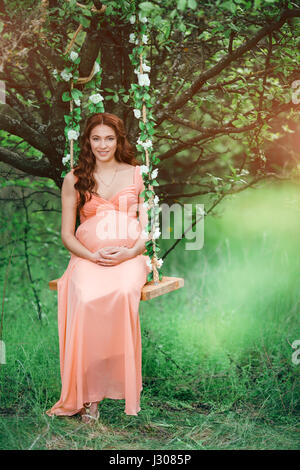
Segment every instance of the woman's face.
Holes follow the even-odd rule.
[[[92,151],[97,161],[104,162],[114,159],[115,152],[117,148],[117,137],[114,129],[104,124],[101,124],[94,127],[91,132],[89,139]]]

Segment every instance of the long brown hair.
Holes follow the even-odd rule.
[[[79,138],[80,148],[81,148],[77,166],[73,169],[73,174],[77,177],[77,181],[74,185],[75,189],[79,192],[79,201],[77,207],[78,213],[85,203],[91,199],[93,191],[96,185],[96,182],[93,175],[96,165],[96,159],[91,149],[91,146],[89,140],[90,133],[95,126],[102,124],[106,125],[114,129],[117,137],[117,146],[115,154],[115,159],[119,162],[125,162],[135,166],[139,164],[135,157],[135,148],[128,142],[123,120],[116,115],[104,112],[91,115],[86,121],[83,133]]]

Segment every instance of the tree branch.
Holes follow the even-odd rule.
[[[255,128],[258,124],[257,120],[255,122],[247,126],[240,127],[238,128],[231,126],[226,127],[226,126],[218,128],[217,127],[207,128],[202,127],[196,128],[195,126],[192,128],[203,132],[201,134],[189,139],[166,152],[158,156],[161,161],[172,157],[176,154],[185,149],[193,146],[203,139],[213,135],[235,133],[239,133],[251,130]],[[176,121],[183,121],[179,123],[183,124],[184,121],[185,120],[177,119],[176,117]]]
[[[220,60],[217,64],[201,74],[181,96],[170,103],[167,107],[160,111],[155,108],[154,112],[157,116],[156,126],[159,126],[165,119],[168,113],[173,113],[178,109],[183,107],[199,90],[207,80],[217,75],[229,65],[251,49],[264,37],[276,30],[280,29],[282,26],[289,18],[300,17],[300,9],[295,9],[283,11],[280,19],[269,24],[260,29],[249,41],[247,41],[242,45]]]
[[[51,154],[53,152],[53,148],[51,144],[48,140],[42,133],[35,130],[27,124],[24,121],[20,115],[12,108],[9,105],[0,103],[0,128],[14,135],[17,135],[25,140],[31,145],[42,152],[47,154]]]
[[[44,159],[38,160],[33,158],[29,158],[24,154],[19,153],[21,152],[13,152],[5,147],[0,147],[0,161],[1,161],[28,174],[37,176],[50,178],[53,177],[53,165],[51,165]]]

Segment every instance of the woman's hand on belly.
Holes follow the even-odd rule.
[[[116,246],[112,247],[108,247],[102,248],[93,253],[93,261],[98,264],[105,266],[113,266],[132,258],[136,256],[135,252],[132,248],[128,248],[124,246]]]

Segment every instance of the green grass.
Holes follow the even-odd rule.
[[[7,364],[1,366],[0,449],[299,449],[299,418],[300,402],[299,381],[300,365],[293,364],[291,343],[300,337],[300,258],[299,254],[300,214],[300,192],[295,185],[278,183],[265,185],[256,190],[249,190],[223,201],[215,215],[205,218],[205,247],[199,251],[186,251],[182,241],[164,263],[164,274],[185,277],[185,287],[175,292],[140,304],[143,350],[143,391],[141,397],[141,411],[137,417],[124,414],[124,400],[104,399],[100,405],[101,422],[90,427],[81,423],[78,417],[49,418],[44,412],[59,399],[60,383],[57,326],[56,293],[47,290],[47,264],[35,264],[35,276],[43,279],[38,283],[43,311],[43,322],[38,321],[33,299],[26,280],[18,281],[20,266],[16,263],[11,269],[6,295],[3,339],[7,350]],[[61,275],[67,264],[68,254],[61,260],[53,248],[53,259],[49,279]],[[162,252],[170,242],[162,241]]]

